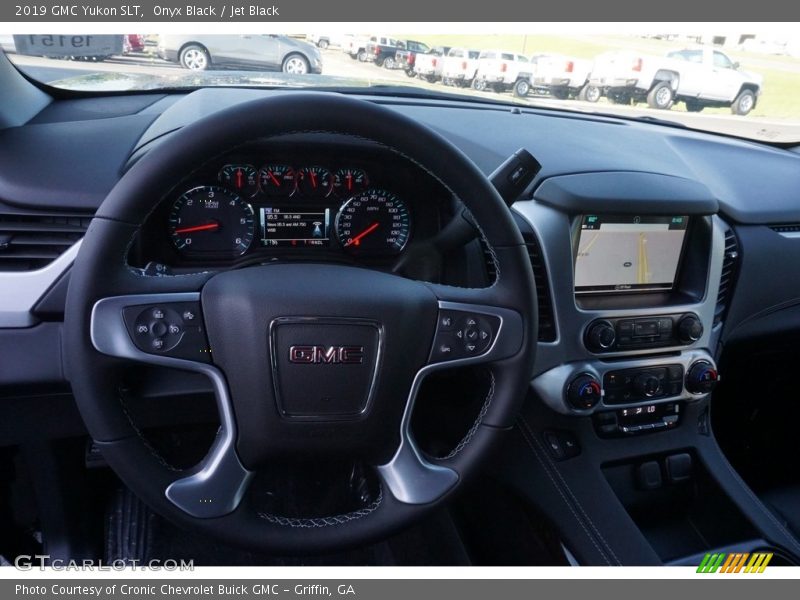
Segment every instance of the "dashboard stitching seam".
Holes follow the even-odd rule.
[[[556,490],[563,499],[565,504],[581,526],[589,539],[602,557],[606,564],[611,565],[609,558],[600,546],[595,538],[591,535],[584,522],[576,512],[574,508],[548,469],[546,464],[541,458],[532,442],[529,438],[530,433],[526,433],[527,426],[524,424],[519,430],[523,438],[531,450],[533,455],[540,464]]]
[[[580,502],[571,489],[568,483],[560,473],[557,467],[546,452],[542,446],[533,434],[532,430],[523,415],[521,419],[523,426],[527,428],[533,440],[543,453],[547,461],[563,484],[567,492],[574,501],[577,507],[583,515],[599,538],[607,549],[609,553],[618,564],[622,564],[614,552],[611,546],[596,526],[591,518],[583,508]]]

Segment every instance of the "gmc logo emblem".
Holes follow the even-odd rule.
[[[364,356],[364,346],[318,346],[304,345],[302,346],[291,346],[289,349],[289,362],[301,364],[362,364]]]

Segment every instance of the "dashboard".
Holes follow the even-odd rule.
[[[464,152],[487,176],[522,147],[541,163],[541,172],[508,203],[526,244],[537,287],[539,321],[537,354],[523,417],[531,425],[529,447],[511,439],[514,460],[496,462],[497,470],[524,469],[515,479],[550,508],[548,515],[575,527],[576,548],[596,523],[624,562],[641,561],[643,545],[651,552],[611,491],[604,473],[618,470],[632,481],[634,466],[692,452],[696,465],[732,489],[730,465],[721,463],[708,420],[708,398],[721,376],[717,364],[729,344],[800,332],[800,279],[789,275],[800,271],[800,151],[619,118],[459,100],[375,96],[362,98],[385,105],[436,130]],[[496,276],[489,251],[471,228],[469,236],[452,235],[452,225],[466,220],[459,201],[421,167],[371,141],[311,132],[225,150],[211,162],[177,174],[131,242],[128,265],[153,275],[222,271],[276,261],[339,262],[434,282],[473,287],[489,285]],[[21,124],[0,129],[0,289],[14,292],[0,295],[0,397],[20,411],[7,416],[6,438],[62,428],[63,414],[28,394],[67,390],[62,330],[70,267],[94,213],[128,168],[173,131],[227,106],[281,91],[246,89],[202,89],[191,93],[58,99]],[[207,392],[206,382],[169,372],[169,393]],[[578,454],[570,454],[558,438],[579,442]],[[613,562],[589,553],[588,563]],[[541,480],[529,462],[542,462]],[[17,425],[30,410],[29,427]],[[576,516],[585,512],[593,518],[587,524]]]
[[[405,100],[370,98],[429,125],[458,146],[487,175],[522,147],[543,165],[538,175],[514,200],[512,210],[529,249],[539,297],[539,350],[531,388],[560,415],[592,416],[645,407],[691,403],[706,397],[720,344],[757,326],[751,316],[775,308],[800,295],[793,278],[768,278],[770,257],[778,253],[793,265],[799,250],[790,226],[800,221],[795,198],[800,185],[800,156],[796,152],[686,130],[613,118],[445,100]],[[176,175],[176,185],[166,192],[132,244],[129,264],[158,274],[234,268],[271,261],[336,261],[389,271],[424,280],[470,286],[487,285],[495,274],[478,239],[457,252],[440,243],[462,210],[458,201],[420,166],[370,141],[311,132],[251,143],[224,153],[209,163]],[[0,194],[6,212],[54,212],[90,216],[122,173],[175,129],[226,106],[278,92],[240,89],[203,89],[187,94],[134,96],[112,109],[111,100],[64,100],[40,112],[29,125],[0,131],[0,158],[7,167],[0,175]],[[0,300],[4,322],[35,324],[62,311],[64,284],[56,285],[77,249],[73,248],[31,279],[42,280],[28,297]],[[89,161],[74,153],[75,146],[95,149]]]
[[[389,269],[413,246],[422,244],[436,234],[453,209],[452,195],[425,171],[404,158],[380,148],[350,140],[337,143],[306,138],[301,141],[274,140],[253,144],[222,155],[184,178],[164,198],[144,226],[134,252],[133,265],[158,264],[159,268],[179,271],[208,266],[225,267],[269,260],[333,260]]]

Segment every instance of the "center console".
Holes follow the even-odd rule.
[[[800,554],[800,546],[736,474],[719,449],[710,428],[709,397],[722,375],[717,371],[716,352],[738,258],[733,230],[717,215],[717,202],[706,188],[693,181],[647,173],[583,173],[551,178],[539,184],[531,199],[513,204],[524,237],[536,250],[531,255],[537,277],[540,317],[554,324],[555,334],[540,340],[529,393],[510,460],[506,461],[507,481],[556,524],[569,551],[580,564],[691,564],[706,551],[773,551],[791,561]]]

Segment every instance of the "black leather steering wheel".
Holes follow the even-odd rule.
[[[288,93],[239,104],[197,121],[168,136],[126,172],[99,209],[88,230],[72,270],[65,319],[68,376],[86,426],[112,468],[139,497],[166,518],[229,543],[261,551],[288,553],[324,552],[380,539],[408,524],[445,500],[479,466],[504,429],[510,428],[523,401],[532,371],[537,335],[535,288],[522,237],[508,210],[488,179],[464,154],[437,133],[387,107],[336,94]],[[470,289],[420,282],[373,270],[335,264],[284,263],[186,275],[154,276],[127,265],[127,253],[138,230],[166,192],[204,163],[244,143],[300,132],[327,132],[371,140],[419,164],[452,191],[471,212],[495,258],[498,276],[491,287]],[[207,456],[191,470],[171,468],[146,442],[129,417],[118,391],[120,377],[132,360],[202,373],[212,381],[222,426]],[[246,493],[254,473],[282,457],[301,454],[306,457],[343,455],[374,466],[381,491],[368,504],[350,513],[294,519],[257,510]],[[494,390],[467,436],[445,459],[426,456],[415,442],[409,423],[419,385],[429,373],[440,369],[480,364],[490,371]],[[136,320],[152,318],[156,310],[163,321],[179,323],[184,341],[173,348],[148,348],[137,341]],[[487,340],[457,359],[439,351],[442,340],[449,339],[451,323],[460,323],[474,318]],[[206,335],[211,353],[198,341]]]

